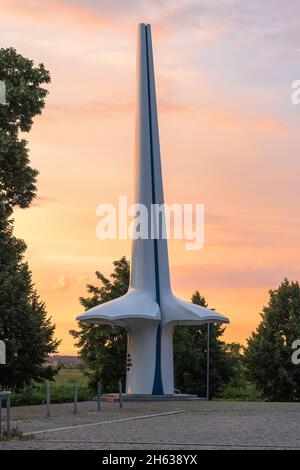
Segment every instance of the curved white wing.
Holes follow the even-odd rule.
[[[162,311],[162,323],[165,325],[169,323],[180,324],[199,324],[211,322],[212,323],[229,323],[229,319],[227,317],[207,308],[176,298],[174,295],[170,294],[162,299],[161,307]]]
[[[114,323],[124,326],[132,319],[140,319],[155,320],[159,321],[161,318],[159,305],[155,302],[147,292],[131,289],[124,296],[102,304],[88,310],[88,311],[77,316],[77,320],[87,323],[95,323],[99,324]]]

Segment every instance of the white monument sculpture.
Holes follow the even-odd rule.
[[[114,324],[126,328],[128,338],[127,353],[126,393],[131,394],[152,394],[157,395],[174,394],[173,361],[173,330],[175,325],[198,325],[206,323],[228,323],[229,319],[213,311],[175,297],[172,292],[170,284],[167,242],[165,238],[159,237],[155,239],[137,239],[133,241],[130,280],[130,286],[126,295],[95,307],[78,316],[77,320],[89,324]],[[135,149],[136,167],[135,198],[137,203],[144,204],[151,213],[151,204],[164,204],[158,126],[154,72],[150,25],[140,24],[138,28],[136,128],[136,140]]]

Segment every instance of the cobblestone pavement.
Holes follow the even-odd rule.
[[[16,440],[8,442],[0,442],[0,449],[153,449],[270,449],[300,449],[300,403],[259,403],[187,401],[177,402],[123,403],[123,409],[119,410],[118,403],[104,403],[101,413],[97,411],[95,402],[78,403],[78,414],[74,416],[72,404],[52,405],[50,418],[45,418],[45,406],[33,406],[12,408],[13,425],[24,433],[37,433],[25,440]]]

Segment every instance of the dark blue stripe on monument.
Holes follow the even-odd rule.
[[[148,34],[147,27],[145,27],[146,50],[147,66],[148,99],[149,113],[150,142],[151,164],[151,180],[153,199],[152,203],[156,203],[155,192],[154,165],[153,156],[153,141],[152,130],[151,109],[150,86],[149,60],[148,53]],[[156,346],[156,354],[155,371],[153,387],[152,392],[153,395],[159,395],[163,394],[163,390],[161,372],[161,325],[159,324],[157,329]],[[156,301],[160,306],[160,295],[159,280],[158,257],[157,240],[158,239],[154,238],[154,253],[155,273],[156,295]]]

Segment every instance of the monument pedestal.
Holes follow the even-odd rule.
[[[162,395],[140,394],[122,394],[122,400],[125,402],[139,402],[174,401],[181,401],[202,400],[206,400],[206,398],[201,398],[196,395],[190,394],[166,394]],[[119,402],[119,394],[110,393],[102,395],[102,401],[107,402]]]

